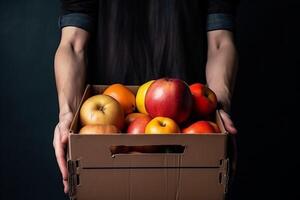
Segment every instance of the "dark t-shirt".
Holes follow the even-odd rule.
[[[205,67],[207,55],[207,42],[206,37],[207,31],[210,31],[222,29],[233,30],[234,0],[209,0],[205,1],[197,0],[62,0],[62,13],[59,22],[60,27],[75,26],[89,31],[92,35],[89,49],[88,70],[89,82],[95,84],[108,84],[118,82],[129,84],[140,84],[149,80],[161,77],[174,77],[183,79],[189,83],[196,82],[205,82]]]

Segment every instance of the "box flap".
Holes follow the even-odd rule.
[[[103,168],[136,167],[220,167],[220,160],[226,158],[227,134],[200,135],[184,134],[160,135],[121,135],[85,135],[71,134],[69,141],[69,155],[71,160],[79,160],[83,168]],[[141,147],[145,145],[179,145],[184,147],[183,153],[126,153],[112,154],[111,147],[114,146],[123,146],[128,147],[137,145]]]
[[[72,200],[154,200],[223,200],[225,196],[224,191],[224,185],[218,181],[221,175],[219,169],[215,168],[145,168],[131,169],[127,169],[95,169],[97,170],[85,169],[81,170],[80,175],[80,180],[76,186],[74,195],[72,196]]]

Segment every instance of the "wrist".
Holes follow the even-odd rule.
[[[72,119],[74,115],[74,113],[72,109],[69,109],[71,108],[67,106],[62,108],[61,107],[59,114],[59,120],[70,119]]]
[[[230,111],[231,103],[231,96],[230,92],[228,88],[223,86],[221,87],[217,87],[209,86],[210,89],[216,94],[217,100],[217,107],[218,109],[222,109],[228,112]]]
[[[224,88],[223,89],[222,91],[217,91],[215,92],[217,97],[218,107],[220,109],[222,109],[227,112],[230,112],[231,106],[231,96],[229,90],[228,90]]]
[[[73,115],[76,111],[77,107],[80,103],[80,97],[74,97],[74,99],[73,97],[71,101],[69,97],[68,99],[66,98],[60,98],[59,101],[59,116],[61,117],[72,114]]]

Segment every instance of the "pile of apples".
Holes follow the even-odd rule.
[[[82,126],[79,132],[81,134],[110,134],[115,133],[138,134],[172,134],[177,133],[190,134],[217,133],[221,132],[218,126],[215,122],[211,121],[216,111],[217,105],[217,98],[214,92],[204,84],[198,83],[190,85],[180,79],[164,78],[149,81],[140,86],[136,94],[124,85],[120,84],[113,84],[109,86],[102,93],[93,96],[84,101],[80,109],[80,121]]]

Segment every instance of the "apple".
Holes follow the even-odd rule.
[[[217,106],[217,98],[215,93],[208,87],[203,84],[199,83],[195,83],[195,84],[190,85],[190,89],[193,96],[194,104],[194,109],[193,109],[198,116],[202,117],[207,118],[213,114],[214,113],[215,113]]]
[[[124,129],[127,130],[128,127],[130,123],[131,123],[136,119],[140,117],[143,117],[148,116],[147,114],[135,112],[136,113],[131,113],[127,115],[126,114],[125,121]]]
[[[105,134],[120,133],[119,129],[116,126],[112,125],[107,125],[97,124],[95,125],[86,125],[81,128],[79,132],[79,134]]]
[[[180,130],[178,126],[175,121],[170,118],[164,117],[157,117],[153,119],[146,125],[145,132],[147,134],[165,134],[180,133]]]
[[[118,101],[114,99],[114,98],[107,95],[96,95],[89,98],[85,101],[83,103],[80,110],[80,120],[83,126],[84,125],[92,125],[96,124],[111,125],[115,125],[121,131],[124,123],[124,113],[122,108]]]
[[[166,117],[170,118],[174,120],[179,124],[185,121],[189,118],[192,108],[193,104],[193,100],[191,92],[188,85],[183,81],[179,79],[175,79],[161,78],[163,79],[158,79],[153,82],[149,88],[146,94],[145,101],[145,106],[147,111],[152,118],[159,117]]]
[[[216,123],[209,121],[210,124],[214,127],[215,133],[221,133],[221,131],[219,127]]]
[[[132,122],[130,123],[126,132],[129,134],[144,134],[145,132],[146,125],[150,122],[152,118],[148,115],[144,115],[146,116],[141,116],[137,118]]]
[[[145,83],[139,87],[136,95],[136,104],[137,110],[141,113],[148,114],[148,113],[145,107],[145,97],[148,90],[148,89],[154,81],[155,80],[150,80],[152,81],[149,81]]]
[[[183,133],[196,134],[207,134],[220,132],[217,125],[214,123],[209,121],[205,121],[201,120],[203,121],[198,121],[183,129],[182,130]]]

